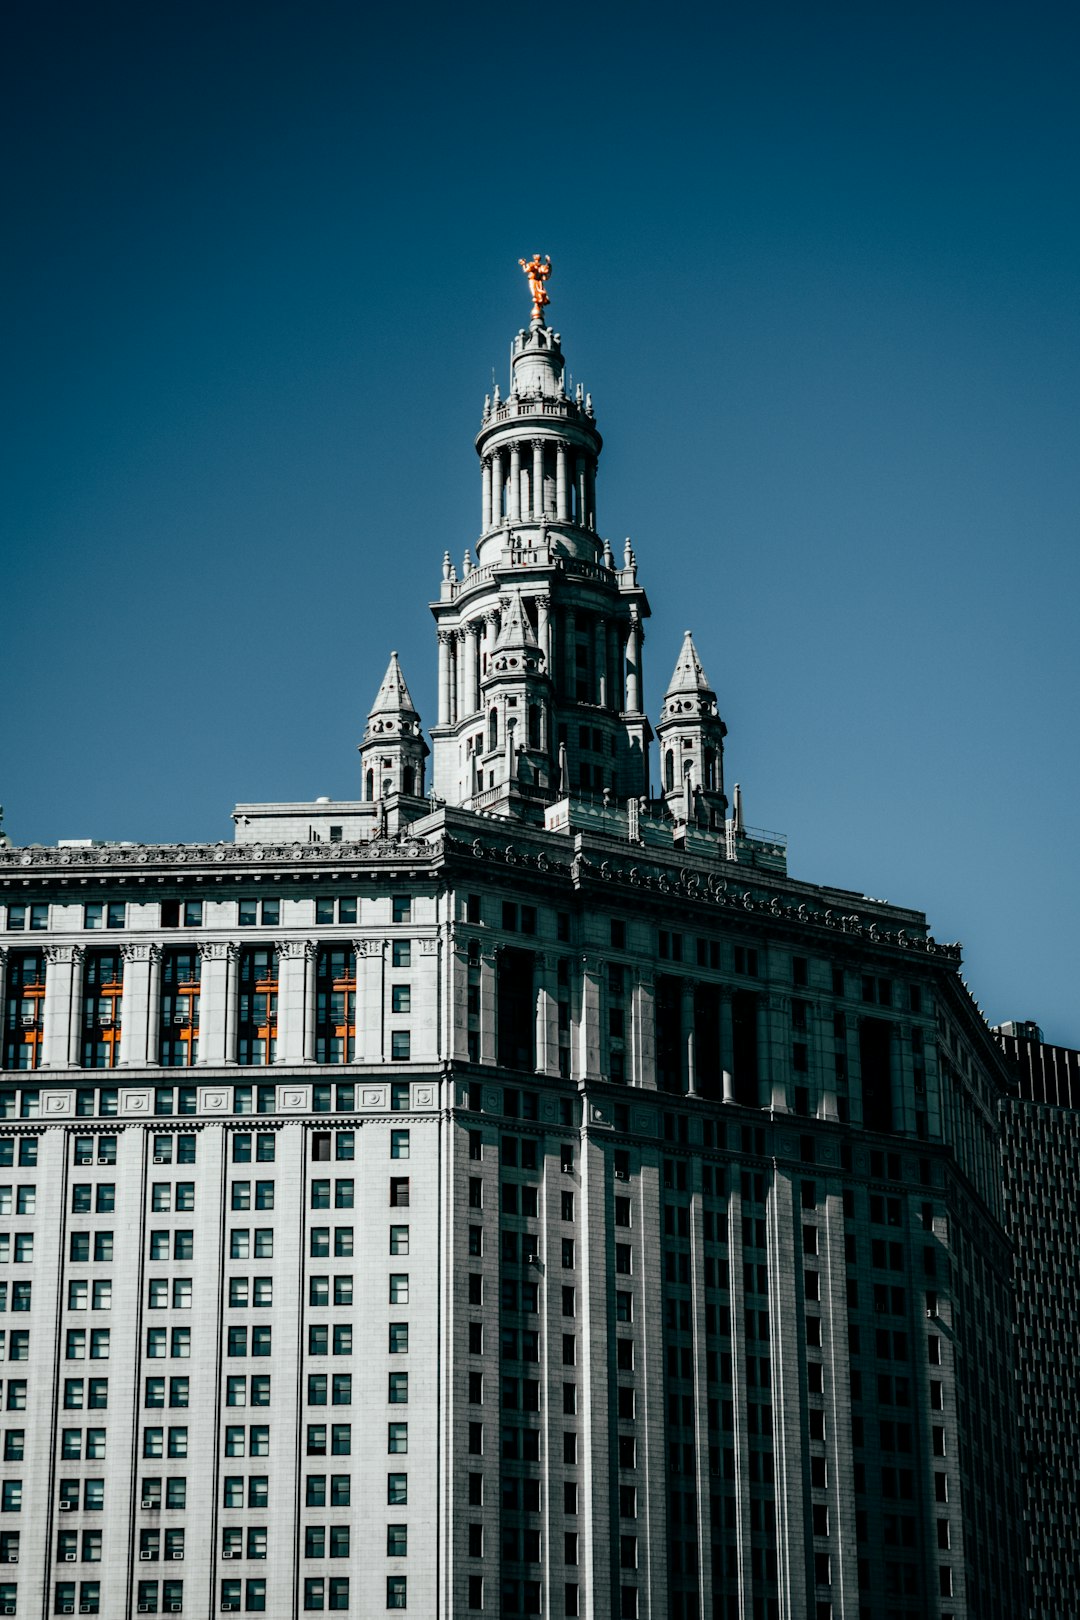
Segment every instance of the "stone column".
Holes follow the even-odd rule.
[[[543,593],[536,597],[538,620],[537,640],[544,656],[544,672],[550,677],[552,673],[551,618],[551,598],[549,594]]]
[[[497,449],[493,453],[491,459],[491,499],[490,522],[492,528],[501,525],[503,515],[504,467],[502,451]]]
[[[449,725],[451,708],[450,685],[451,670],[450,663],[450,650],[451,632],[439,630],[438,635],[438,726]]]
[[[683,979],[681,987],[681,1025],[685,1051],[685,1068],[686,1090],[689,1095],[696,1095],[695,1008],[695,983],[689,979]]]
[[[655,1035],[655,985],[652,978],[641,973],[633,989],[631,1003],[632,1083],[650,1089],[656,1090]]]
[[[595,651],[597,700],[602,709],[608,706],[607,650],[607,622],[603,617],[598,617],[595,624]]]
[[[608,665],[610,705],[614,710],[619,707],[624,689],[624,675],[622,667],[622,637],[617,623],[608,620]]]
[[[0,1017],[6,1016],[7,966],[8,948],[0,944]],[[5,1027],[0,1027],[0,1065],[3,1060],[3,1045],[6,1039],[6,1031]],[[16,1023],[14,1033],[21,1031],[21,1008],[16,1007],[15,1012]]]
[[[598,958],[584,955],[581,959],[582,974],[581,983],[580,1015],[576,1032],[578,1039],[578,1060],[574,1066],[575,1078],[600,1079],[600,1024],[601,978],[606,964]]]
[[[460,712],[462,718],[475,714],[479,706],[478,693],[478,637],[480,629],[480,622],[474,619],[465,628],[463,697]]]
[[[496,1060],[496,1016],[497,956],[501,947],[490,945],[486,941],[482,944],[480,964],[480,1062],[493,1065]]]
[[[540,439],[532,440],[532,517],[538,521],[544,517],[544,441]]]
[[[579,453],[575,458],[575,470],[576,504],[577,508],[576,519],[577,526],[583,528],[587,527],[587,478],[585,457]]]
[[[556,515],[559,521],[568,522],[570,515],[569,494],[567,474],[567,447],[564,441],[559,441],[556,450]]]
[[[41,1069],[62,1068],[76,1065],[81,1028],[82,976],[83,947],[74,945],[47,945],[44,950],[47,967],[43,1015],[44,1023]]]
[[[303,1044],[303,1063],[314,1063],[316,1055],[317,981],[317,943],[309,940],[305,947],[304,1023]],[[355,1017],[355,991],[354,993],[354,1019]]]
[[[481,517],[481,532],[485,532],[492,524],[492,469],[491,458],[484,456],[481,463],[482,478]]]
[[[410,1017],[412,1057],[422,1062],[437,1063],[440,1057],[440,1002],[438,939],[433,935],[425,935],[413,940],[412,994],[411,999],[412,1011]]]
[[[450,1060],[468,1061],[468,954],[467,939],[460,935],[451,923],[445,923],[444,927],[443,950],[443,974],[445,978],[443,1051]]]
[[[521,516],[521,452],[519,442],[513,441],[510,447],[509,506],[508,516],[511,524],[520,522]]]
[[[626,711],[632,714],[641,713],[641,625],[636,609],[632,608],[627,640],[626,659]]]
[[[279,956],[277,1065],[301,1063],[304,1057],[306,1001],[306,970],[309,950],[313,948],[310,941],[291,939],[280,941],[277,946]]]
[[[149,942],[137,941],[121,945],[124,968],[121,1010],[122,1036],[120,1068],[142,1067],[157,1062],[157,1029],[160,1013],[160,992],[161,952],[158,946]],[[153,982],[156,977],[157,995],[153,994]]]
[[[595,483],[596,477],[596,462],[590,457],[586,464],[586,509],[587,517],[586,526],[590,529],[595,529],[596,509]]]
[[[226,1007],[229,991],[229,957],[238,947],[223,941],[204,941],[198,947],[201,959],[200,994],[200,1024],[197,1066],[220,1065],[226,1061]]]
[[[558,1074],[558,1006],[555,986],[553,958],[548,953],[536,952],[536,994],[535,1029],[536,1071],[541,1074],[554,1075]]]
[[[731,1102],[735,1100],[733,1069],[732,997],[730,989],[725,986],[719,988],[719,1055],[722,1078],[723,1098],[724,1102]]]
[[[574,610],[568,607],[565,611],[564,618],[565,650],[565,667],[562,688],[565,696],[573,702],[576,692],[576,616]]]
[[[467,632],[463,629],[458,629],[455,633],[454,656],[454,719],[456,723],[472,712],[467,690],[468,680],[466,665],[466,652]]]
[[[374,1063],[384,1061],[384,1008],[385,996],[384,989],[386,941],[382,939],[365,938],[357,941],[357,989],[356,993],[357,1023],[356,1057],[358,1062]]]

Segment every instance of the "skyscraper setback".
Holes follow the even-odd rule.
[[[1025,1607],[1012,1363],[1010,1250],[1003,1222],[998,1120],[1012,1070],[959,977],[959,948],[934,941],[921,912],[789,877],[784,837],[749,827],[725,779],[726,723],[690,631],[684,636],[654,729],[644,709],[645,594],[634,549],[602,538],[595,488],[602,443],[590,394],[566,389],[563,352],[533,260],[534,316],[514,339],[508,388],[485,399],[479,433],[480,527],[458,565],[447,552],[436,585],[439,711],[428,741],[395,652],[364,729],[356,800],[237,805],[232,843],[0,848],[4,1041],[0,1082],[0,1309],[6,1310],[0,1515],[0,1613],[386,1613],[635,1620],[986,1620]]]

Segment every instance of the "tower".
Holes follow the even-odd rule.
[[[531,820],[542,819],[543,804],[559,791],[561,752],[565,750],[567,784],[575,793],[637,797],[648,789],[647,752],[652,730],[642,708],[642,650],[649,607],[629,541],[620,566],[597,530],[596,475],[602,444],[590,396],[578,385],[572,398],[565,389],[561,336],[546,325],[542,312],[547,296],[533,274],[534,317],[513,341],[509,394],[487,397],[475,445],[481,466],[481,516],[474,563],[466,550],[460,579],[447,552],[439,598],[432,606],[439,641],[439,710],[433,731],[435,791],[451,805],[491,808]],[[511,717],[510,688],[519,677],[528,683],[535,714],[515,726],[528,765],[509,795],[502,794],[507,741],[486,706],[490,693],[499,692]],[[495,667],[505,616],[513,611],[514,636],[536,646],[529,672]],[[497,805],[488,803],[491,787],[499,788]]]
[[[656,728],[661,757],[661,792],[673,821],[695,823],[702,817],[709,828],[721,827],[727,804],[723,780],[723,742],[727,729],[720,717],[715,692],[711,688],[688,629],[664,699],[662,717]]]
[[[421,732],[421,721],[399,664],[398,653],[394,650],[367,720],[363,740],[360,747],[363,780],[362,795],[365,802],[386,799],[394,796],[423,797],[425,765],[429,750]]]

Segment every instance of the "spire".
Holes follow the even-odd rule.
[[[712,694],[712,689],[705,673],[692,638],[692,632],[688,630],[684,632],[683,644],[665,696],[665,700],[685,694]]]
[[[363,797],[370,801],[385,798],[396,793],[422,797],[424,790],[424,763],[429,751],[421,733],[421,721],[394,650],[369,715],[360,747],[363,776]]]
[[[395,650],[391,654],[388,666],[369,714],[366,733],[371,734],[373,720],[387,716],[406,716],[419,720],[419,716],[408,688]]]
[[[496,644],[496,653],[510,650],[538,650],[538,644],[529,619],[524,609],[520,591],[514,591],[511,596],[509,607],[503,616]]]

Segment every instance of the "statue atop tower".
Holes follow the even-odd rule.
[[[544,285],[551,274],[552,267],[550,256],[546,255],[542,261],[538,253],[533,255],[532,261],[518,260],[528,279],[533,299],[532,316],[533,320],[542,320],[542,309],[551,302]]]

